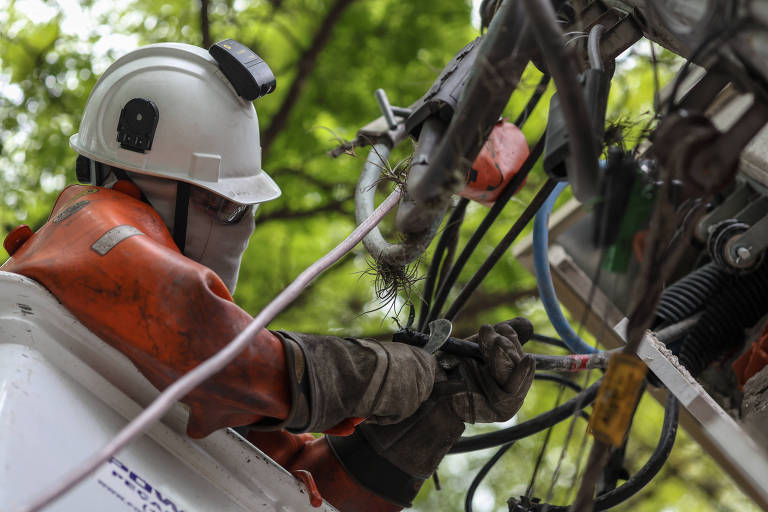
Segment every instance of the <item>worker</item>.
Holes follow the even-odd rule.
[[[76,166],[79,179],[90,184],[68,186],[60,195],[47,222],[34,234],[26,227],[16,228],[4,241],[11,256],[0,268],[38,280],[94,334],[123,353],[154,386],[161,390],[222,348],[253,320],[232,301],[242,256],[254,229],[254,212],[259,204],[279,197],[280,189],[262,169],[257,116],[252,101],[275,87],[273,76],[262,60],[237,41],[228,40],[207,50],[184,44],[155,44],[132,51],[115,61],[98,80],[87,102],[78,132],[69,141],[78,154]],[[441,362],[423,350],[397,343],[262,330],[240,356],[181,400],[189,410],[187,435],[198,439],[224,427],[248,427],[250,440],[287,469],[311,473],[324,498],[341,510],[391,511],[406,507],[469,422],[507,421],[518,411],[533,379],[534,362],[520,347],[532,333],[530,322],[517,319],[493,327],[485,325],[475,337],[485,361],[446,358]],[[332,434],[315,439],[308,431]]]

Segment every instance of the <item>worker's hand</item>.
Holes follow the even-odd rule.
[[[437,385],[437,390],[452,394],[452,409],[463,421],[471,423],[507,421],[518,411],[532,383],[535,371],[535,362],[533,358],[522,351],[522,344],[530,338],[533,330],[529,321],[523,318],[517,318],[494,325],[483,325],[478,334],[468,339],[478,343],[483,358],[482,362],[469,358],[450,358],[438,357],[447,373],[448,380]]]
[[[532,333],[532,326],[526,319],[518,318],[492,326],[486,325],[468,340],[478,342],[484,361],[438,353],[437,358],[442,368],[435,373],[436,381],[430,396],[414,414],[398,423],[385,425],[366,422],[359,426],[354,435],[347,437],[329,437],[328,441],[343,464],[363,486],[401,506],[408,506],[422,481],[434,472],[440,461],[462,434],[466,422],[487,422],[506,421],[516,413],[532,383],[535,367],[534,359],[522,351],[521,342],[527,341]],[[378,478],[379,473],[390,475],[388,479]],[[361,462],[359,454],[368,454],[365,460]]]

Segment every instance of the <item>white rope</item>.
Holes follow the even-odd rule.
[[[186,374],[166,389],[143,411],[127,425],[106,445],[80,465],[64,476],[59,482],[27,504],[18,508],[16,512],[35,512],[50,504],[84,479],[130,442],[145,431],[149,426],[158,420],[179,400],[212,375],[220,371],[249,345],[253,336],[266,326],[271,320],[300,295],[310,282],[358,244],[366,234],[378,224],[381,220],[399,201],[402,191],[398,188],[390,194],[384,202],[346,238],[328,253],[305,270],[254,318],[249,325],[221,350]]]

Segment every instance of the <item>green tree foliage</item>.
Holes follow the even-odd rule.
[[[423,94],[452,54],[478,34],[470,23],[470,5],[461,0],[366,0],[203,0],[199,2],[135,0],[121,5],[103,1],[0,0],[0,237],[21,222],[37,229],[45,220],[53,201],[64,185],[74,183],[74,153],[68,146],[68,137],[75,132],[89,91],[108,64],[131,46],[172,40],[201,45],[232,36],[262,55],[277,75],[277,91],[255,103],[261,120],[264,167],[282,187],[283,197],[259,208],[256,231],[244,259],[235,301],[254,314],[305,268],[353,229],[353,193],[366,153],[364,149],[332,160],[326,152],[339,143],[354,137],[358,128],[379,114],[372,91],[384,87],[392,104],[407,106]],[[405,293],[393,305],[377,302],[369,258],[360,246],[335,267],[313,283],[307,292],[273,322],[272,327],[314,332],[385,337],[397,327],[391,316],[406,320]],[[674,510],[750,510],[750,504],[694,442],[681,434],[668,465],[650,488],[618,509],[639,511]],[[518,315],[529,316],[541,333],[553,334],[537,301],[534,278],[509,255],[499,263],[467,305],[456,325],[458,335],[471,334],[482,322],[495,322]],[[654,76],[645,53],[624,58],[614,82],[609,117],[626,127],[630,145],[652,115]],[[477,494],[475,511],[506,510],[506,498],[524,494],[545,433],[518,442],[493,470]],[[414,504],[417,510],[462,511],[467,484],[490,453],[448,457],[440,469],[443,490],[436,492],[429,482]],[[472,257],[462,281],[485,259],[546,178],[536,168]],[[663,410],[648,396],[642,402],[628,452],[628,470],[635,471],[655,446]],[[584,432],[584,423],[578,420],[552,494],[554,502],[568,502]],[[569,421],[554,429],[533,494],[545,497],[569,429]],[[552,408],[559,391],[552,383],[536,383],[515,422]],[[541,73],[530,67],[510,102],[507,115],[516,118],[538,81]],[[524,125],[529,144],[543,133],[550,90]],[[486,208],[471,202],[460,236],[465,241],[476,228]],[[660,53],[659,80],[671,77],[672,58]],[[390,219],[381,228],[392,241],[397,239]],[[424,274],[430,255],[428,251],[417,272]],[[421,284],[416,282],[410,297],[417,301]],[[409,146],[395,153],[394,160],[407,156]],[[486,431],[497,426],[476,426],[471,431]],[[549,348],[532,343],[531,350],[545,351]],[[392,186],[382,185],[382,196]]]

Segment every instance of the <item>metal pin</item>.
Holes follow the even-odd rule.
[[[397,122],[395,118],[395,115],[389,102],[385,92],[383,89],[380,88],[375,91],[375,96],[379,105],[381,111],[390,129],[393,130],[397,128]]]

